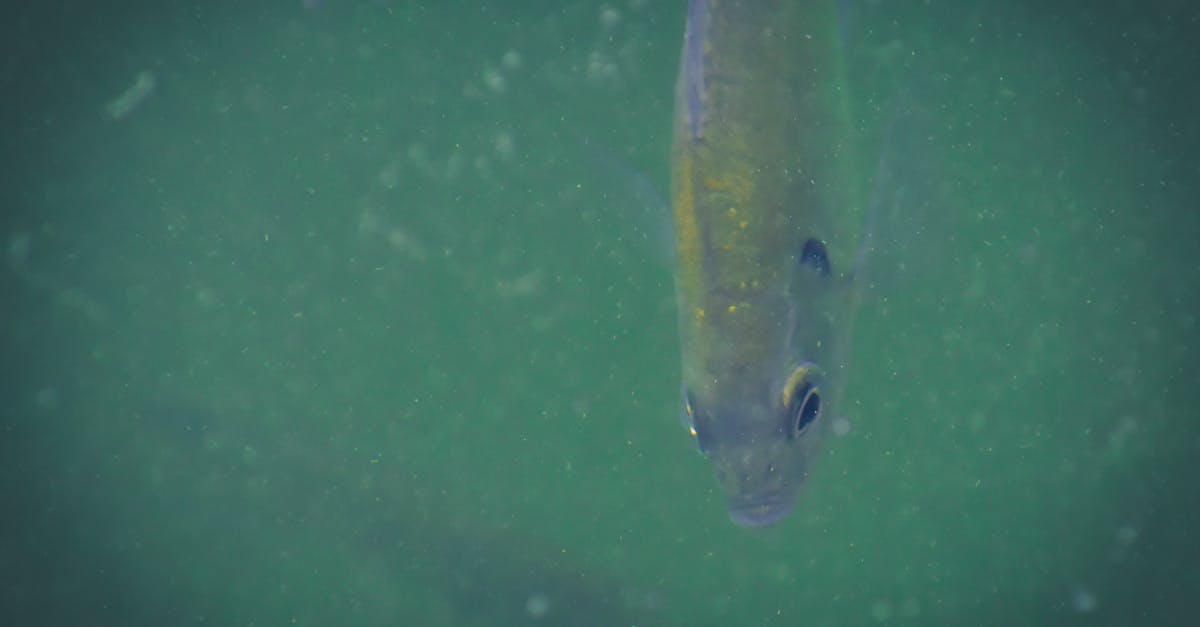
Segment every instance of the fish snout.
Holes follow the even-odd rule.
[[[793,452],[776,443],[774,447],[751,446],[714,451],[713,459],[716,478],[725,495],[728,511],[733,521],[742,526],[750,528],[761,528],[773,525],[784,519],[792,510],[796,502],[797,490],[804,477],[802,458],[788,454]]]
[[[738,525],[749,528],[763,528],[771,526],[781,521],[790,514],[795,504],[795,499],[789,497],[776,495],[771,497],[759,499],[748,499],[737,497],[729,499],[728,506],[731,519]]]

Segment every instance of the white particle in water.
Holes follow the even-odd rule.
[[[1116,541],[1123,547],[1130,545],[1138,538],[1138,530],[1132,525],[1126,524],[1128,525],[1121,526],[1116,532]]]
[[[887,622],[892,616],[892,609],[890,603],[886,600],[880,599],[873,604],[871,612],[873,617],[880,622]]]
[[[619,23],[621,19],[621,15],[618,10],[610,6],[605,5],[600,8],[600,20],[603,27],[607,29],[611,29]]]
[[[508,50],[503,56],[501,62],[502,66],[505,70],[512,71],[520,69],[523,64],[522,56],[516,50]]]
[[[526,604],[526,611],[532,618],[539,619],[545,616],[550,611],[550,602],[547,596],[541,593],[535,593],[528,598]]]
[[[152,71],[141,71],[135,77],[134,83],[114,99],[109,102],[105,108],[107,113],[112,119],[117,120],[124,118],[136,109],[154,92],[156,85],[156,78]]]
[[[502,74],[497,70],[489,68],[484,73],[484,83],[491,91],[498,94],[503,93],[506,89],[506,80]]]
[[[1091,591],[1084,588],[1077,588],[1072,595],[1071,604],[1073,609],[1079,613],[1089,613],[1095,610],[1098,604],[1097,598]]]
[[[43,411],[52,412],[58,409],[61,403],[60,396],[57,390],[52,387],[43,387],[36,392],[35,402],[38,408]]]
[[[504,160],[512,159],[515,155],[515,142],[512,134],[506,131],[502,131],[496,134],[494,141],[495,149],[497,156]]]

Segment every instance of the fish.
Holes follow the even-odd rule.
[[[671,205],[681,356],[682,420],[709,462],[733,522],[748,528],[765,528],[781,522],[792,512],[844,388],[848,362],[848,337],[858,299],[854,278],[868,238],[868,208],[854,181],[853,138],[846,110],[845,78],[836,8],[831,3],[808,0],[690,0],[676,88],[671,165]]]

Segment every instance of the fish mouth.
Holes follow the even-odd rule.
[[[749,500],[741,498],[730,499],[729,506],[730,518],[737,524],[743,527],[754,529],[759,529],[773,526],[787,517],[791,512],[795,503],[794,499],[777,497]]]

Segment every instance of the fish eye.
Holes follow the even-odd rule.
[[[820,414],[821,402],[819,391],[814,387],[810,385],[806,385],[797,409],[795,414],[794,427],[793,433],[798,435],[804,431]]]
[[[797,367],[792,373],[783,389],[782,404],[786,415],[790,419],[788,436],[797,436],[819,417],[821,409],[821,398],[818,385],[820,378],[820,370],[815,364],[806,363]]]

